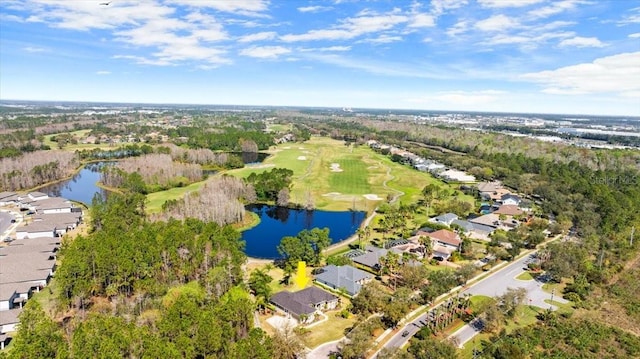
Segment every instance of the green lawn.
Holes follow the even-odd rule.
[[[530,272],[526,271],[516,277],[516,279],[525,281],[532,280],[534,279]]]
[[[390,195],[405,194],[400,197],[401,202],[410,203],[418,201],[421,196],[421,191],[428,183],[437,183],[443,187],[454,188],[426,173],[417,171],[411,167],[393,162],[386,156],[375,152],[366,146],[345,146],[344,142],[322,137],[314,137],[303,143],[288,143],[279,145],[268,151],[272,154],[261,165],[228,171],[228,174],[240,177],[246,177],[253,172],[257,173],[269,170],[274,167],[287,168],[294,172],[291,201],[295,203],[304,203],[309,194],[314,198],[316,208],[327,210],[342,210],[353,209],[370,211]],[[470,196],[459,194],[458,198],[474,203],[474,199]],[[368,194],[376,196],[381,200],[369,199],[363,196]],[[339,168],[342,172],[332,171],[332,164],[337,164]]]
[[[184,187],[180,187],[172,188],[168,190],[151,193],[147,195],[146,209],[147,213],[157,213],[161,211],[163,205],[167,200],[178,199],[183,197],[186,193],[198,191],[202,187],[206,181],[200,181]]]
[[[357,315],[352,315],[346,319],[337,315],[340,310],[336,310],[327,312],[328,320],[313,327],[309,328],[307,332],[301,336],[302,342],[309,348],[314,348],[321,344],[331,341],[337,340],[343,337],[346,329],[354,326],[360,319]],[[343,307],[347,305],[344,298],[341,298]]]

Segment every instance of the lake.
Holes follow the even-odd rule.
[[[257,214],[261,221],[259,225],[243,232],[241,237],[246,243],[245,253],[250,257],[270,259],[282,258],[277,250],[277,246],[284,236],[296,236],[301,230],[329,227],[329,236],[335,244],[350,237],[355,233],[366,216],[366,212],[356,211],[335,212],[315,210],[293,209],[283,207],[264,205],[247,205],[247,210]]]
[[[84,203],[88,206],[91,205],[94,194],[99,193],[104,199],[107,191],[97,186],[97,182],[101,179],[100,169],[104,166],[114,164],[117,162],[93,162],[85,165],[73,178],[59,182],[41,188],[37,190],[46,193],[50,196],[56,196]]]
[[[60,197],[84,203],[85,205],[90,206],[93,198],[96,193],[100,194],[104,199],[109,192],[97,186],[97,182],[99,182],[101,178],[100,170],[103,166],[116,164],[118,161],[105,161],[103,162],[94,162],[86,164],[75,176],[70,179],[61,181],[38,189],[38,191],[45,193],[51,196]],[[241,157],[245,164],[260,162],[270,155],[263,153],[239,153],[232,153]],[[212,175],[218,172],[217,170],[203,170],[204,175]]]

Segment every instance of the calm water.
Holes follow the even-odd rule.
[[[86,165],[71,179],[56,183],[39,189],[40,192],[46,193],[51,196],[57,196],[72,200],[81,202],[87,205],[91,205],[93,197],[97,193],[105,198],[107,191],[97,186],[97,183],[100,179],[100,170],[103,166],[115,164],[117,162],[95,162]]]
[[[312,211],[300,210],[264,205],[251,205],[246,208],[259,215],[261,221],[259,225],[242,233],[242,238],[246,243],[245,253],[251,257],[273,259],[281,257],[277,251],[277,246],[284,236],[295,236],[304,229],[320,228],[329,227],[329,236],[334,244],[348,238],[356,232],[365,217],[365,212],[352,211],[342,212],[334,212],[314,210]]]

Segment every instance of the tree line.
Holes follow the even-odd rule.
[[[41,308],[37,301],[30,300],[20,316],[21,323],[8,358],[75,358],[98,357],[147,358],[223,357],[228,358],[283,358],[286,350],[276,349],[284,342],[278,337],[273,339],[260,329],[252,327],[255,305],[243,283],[242,264],[245,260],[239,233],[230,227],[193,219],[150,222],[145,219],[143,197],[136,194],[119,195],[114,193],[105,201],[96,198],[91,209],[90,232],[71,241],[65,240],[60,255],[62,260],[56,274],[57,315],[53,318]]]

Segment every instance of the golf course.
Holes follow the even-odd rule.
[[[268,151],[271,155],[262,163],[235,170],[227,171],[227,174],[244,178],[254,172],[259,173],[276,167],[291,169],[294,175],[290,198],[292,203],[305,204],[311,197],[316,209],[336,211],[350,210],[348,209],[371,211],[380,203],[390,197],[398,197],[398,201],[408,203],[417,201],[420,197],[422,188],[431,183],[442,183],[430,175],[407,166],[393,162],[386,156],[375,152],[365,145],[347,145],[342,141],[321,137],[314,137],[303,143],[286,143],[273,147]]]

